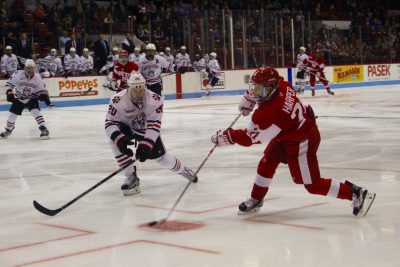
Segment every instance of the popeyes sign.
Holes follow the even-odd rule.
[[[364,66],[365,76],[365,80],[368,81],[376,81],[389,80],[391,79],[392,65],[388,64],[379,64],[377,65],[366,65]]]
[[[97,78],[93,77],[72,77],[67,79],[59,79],[55,82],[59,92],[59,96],[63,97],[76,96],[93,96],[98,95],[98,89],[99,83]]]

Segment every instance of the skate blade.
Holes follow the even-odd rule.
[[[123,195],[126,196],[128,196],[138,194],[141,192],[140,188],[136,187],[135,188],[122,190],[123,191]]]
[[[43,136],[39,138],[42,140],[46,140],[50,139],[50,136]]]
[[[367,193],[367,195],[365,199],[362,207],[360,211],[357,216],[358,217],[362,217],[366,215],[367,214],[375,199],[376,195],[375,193]]]
[[[250,211],[244,212],[239,210],[237,214],[238,215],[246,215],[250,214],[257,213],[259,212],[261,207],[256,207],[258,208],[255,208]]]

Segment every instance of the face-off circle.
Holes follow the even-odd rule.
[[[147,223],[142,224],[138,226],[140,228],[144,230],[166,231],[171,232],[185,231],[194,230],[205,226],[206,224],[202,222],[185,221],[175,220],[168,220],[163,223],[151,226]]]

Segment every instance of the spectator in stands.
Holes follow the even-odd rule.
[[[26,33],[21,33],[19,40],[17,41],[16,52],[17,56],[25,58],[30,58],[30,57],[32,53],[32,45]]]
[[[17,70],[18,64],[18,60],[15,54],[12,53],[12,47],[10,46],[6,46],[5,50],[5,54],[1,57],[0,66],[0,77],[8,78]]]
[[[122,49],[128,51],[128,53],[133,53],[135,46],[133,39],[130,33],[127,33],[124,40],[122,42]]]
[[[77,38],[76,34],[74,32],[71,36],[70,40],[67,41],[65,45],[65,49],[66,53],[69,53],[70,48],[73,47],[75,48],[77,54],[80,56],[82,55],[82,51],[84,46],[83,41],[81,38]]]
[[[69,36],[67,31],[65,30],[63,30],[62,35],[59,39],[59,41],[60,51],[61,55],[65,55],[66,53],[66,42],[70,40],[71,38]]]
[[[16,47],[17,43],[17,41],[16,37],[15,37],[13,32],[9,31],[11,32],[8,32],[6,38],[5,36],[5,41],[6,45],[10,45],[12,47]]]
[[[105,41],[101,35],[99,35],[97,40],[95,41],[93,46],[94,52],[94,60],[95,60],[94,64],[96,69],[100,69],[102,66],[106,65],[107,59],[110,49],[108,42],[106,40]]]

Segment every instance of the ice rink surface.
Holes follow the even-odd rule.
[[[41,141],[35,121],[27,111],[18,119],[13,135],[6,140],[0,140],[0,266],[84,266],[209,267],[214,266],[277,267],[400,266],[400,92],[398,86],[377,86],[373,87],[335,90],[336,96],[329,96],[323,91],[317,91],[317,97],[311,98],[308,91],[301,97],[304,103],[312,105],[317,115],[322,140],[318,154],[322,176],[351,181],[378,194],[368,216],[358,219],[351,214],[351,202],[309,194],[302,186],[293,183],[286,165],[280,165],[260,213],[244,217],[237,215],[237,206],[249,196],[253,183],[257,165],[265,146],[260,145],[247,148],[237,146],[217,148],[199,174],[200,182],[191,186],[170,219],[199,224],[200,228],[184,231],[159,231],[138,227],[143,223],[164,218],[187,183],[182,177],[159,167],[154,161],[138,165],[142,194],[124,197],[120,191],[123,175],[118,175],[54,217],[43,215],[33,208],[32,201],[36,200],[48,208],[58,208],[117,169],[104,132],[105,105],[62,108],[42,111],[51,134],[51,140]],[[216,130],[226,128],[236,117],[240,96],[215,96],[208,100],[195,99],[165,101],[162,135],[167,150],[193,169],[197,168],[212,147],[210,137]],[[233,128],[245,128],[250,119],[242,116]],[[5,125],[8,112],[0,112],[1,129]]]

